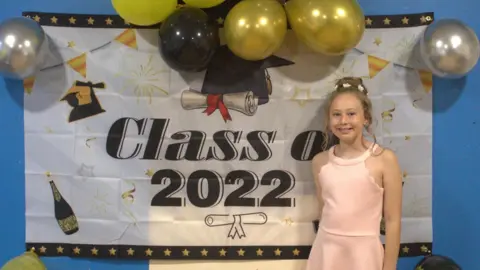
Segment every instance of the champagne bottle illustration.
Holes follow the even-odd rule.
[[[78,222],[73,210],[66,200],[63,197],[59,191],[52,178],[51,177],[50,173],[47,173],[47,177],[53,194],[54,202],[54,209],[55,217],[61,230],[67,235],[71,235],[75,233],[79,230]]]

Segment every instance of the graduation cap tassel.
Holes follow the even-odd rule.
[[[223,101],[223,95],[219,94],[209,94],[207,97],[207,107],[204,111],[204,114],[205,113],[209,116],[218,109],[219,110],[222,117],[225,122],[230,121],[232,120],[231,116],[229,113],[228,109],[225,105]]]

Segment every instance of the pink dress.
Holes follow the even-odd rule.
[[[375,181],[367,169],[365,162],[370,156],[376,145],[359,157],[352,159],[343,159],[334,155],[334,146],[328,150],[329,162],[323,166],[319,174],[319,181],[322,188],[322,193],[324,204],[322,215],[317,235],[312,247],[307,264],[307,270],[382,270],[384,251],[380,238],[380,226],[383,204],[383,189]]]

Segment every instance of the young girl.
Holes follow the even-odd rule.
[[[307,270],[395,270],[399,251],[401,222],[402,176],[396,156],[392,151],[378,146],[375,139],[372,143],[363,136],[364,131],[373,135],[371,128],[372,122],[372,106],[367,94],[367,90],[360,78],[347,77],[339,80],[334,90],[327,99],[326,114],[326,134],[324,142],[324,151],[313,157],[312,166],[321,212],[320,226],[307,263]],[[386,224],[386,241],[384,249],[379,237],[382,213]],[[326,150],[328,143],[333,138],[338,143]]]

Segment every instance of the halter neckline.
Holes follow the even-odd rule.
[[[357,157],[353,158],[343,158],[336,156],[334,151],[336,146],[332,146],[329,150],[329,157],[330,161],[339,165],[352,165],[357,164],[364,161],[373,153],[376,148],[377,144],[373,143],[372,144],[363,154],[362,154]]]

